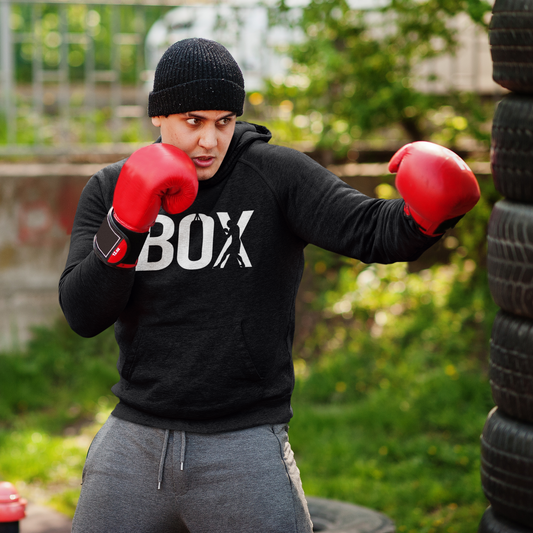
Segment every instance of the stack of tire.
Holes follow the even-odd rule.
[[[533,0],[495,0],[489,29],[494,81],[511,92],[498,103],[493,120],[491,152],[491,167],[495,187],[504,198],[494,205],[488,228],[488,266],[489,286],[493,299],[500,308],[493,324],[490,352],[490,381],[495,407],[489,414],[481,438],[481,481],[483,490],[491,505],[482,517],[478,533],[533,533]]]

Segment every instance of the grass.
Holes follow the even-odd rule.
[[[493,405],[487,376],[488,342],[496,308],[488,292],[484,271],[469,259],[411,274],[404,264],[385,266],[343,263],[310,249],[308,267],[318,273],[319,288],[308,307],[321,317],[312,333],[299,343],[295,357],[297,379],[293,405],[295,416],[290,425],[290,436],[307,494],[348,501],[384,512],[395,521],[399,533],[469,533],[476,531],[487,502],[482,493],[479,472],[479,437],[488,413]],[[108,391],[117,378],[115,366],[117,353],[111,329],[92,340],[78,338],[62,320],[53,329],[36,329],[34,339],[23,353],[0,354],[0,479],[12,481],[25,496],[43,501],[72,516],[79,493],[82,467],[90,441],[117,401]]]
[[[395,520],[398,532],[419,533],[470,533],[477,530],[482,514],[488,505],[481,488],[479,438],[489,411],[493,406],[487,371],[490,330],[497,309],[488,292],[485,272],[472,259],[464,259],[413,274],[403,264],[365,267],[348,263],[339,269],[332,285],[318,293],[314,303],[323,310],[321,320],[313,335],[303,343],[300,350],[308,359],[296,359],[297,382],[293,405],[295,416],[291,423],[290,436],[307,494],[348,501],[383,512]],[[325,276],[328,271],[327,259],[318,259],[313,266],[326,262]]]
[[[50,503],[63,512],[72,516],[79,493],[81,474],[86,453],[93,436],[106,418],[116,401],[108,389],[117,380],[115,367],[117,353],[111,329],[93,339],[83,339],[74,334],[63,320],[59,320],[53,328],[36,328],[31,342],[23,353],[0,353],[0,475],[0,479],[13,482],[21,494],[40,503]]]
[[[381,511],[393,518],[399,531],[423,533],[447,532],[452,533],[469,533],[476,530],[487,503],[481,491],[479,472],[479,438],[490,403],[488,396],[462,416],[458,413],[453,423],[430,423],[431,411],[424,409],[423,399],[407,408],[402,394],[383,391],[372,394],[367,400],[339,405],[310,404],[296,400],[294,407],[295,415],[290,431],[292,444],[302,476],[306,494],[348,501]],[[468,426],[457,428],[470,414]],[[480,381],[479,386],[486,390],[486,382]],[[449,398],[449,406],[457,398]],[[463,389],[469,389],[471,384],[467,384]]]

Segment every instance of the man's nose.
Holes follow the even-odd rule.
[[[216,129],[209,127],[210,128],[205,128],[199,140],[199,145],[205,149],[211,149],[217,146],[217,140]]]

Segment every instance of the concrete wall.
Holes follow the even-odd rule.
[[[89,178],[107,163],[102,162],[91,164],[0,163],[0,351],[24,345],[31,336],[31,326],[51,324],[61,313],[58,300],[58,281],[63,270],[68,252],[71,230],[78,201],[82,190]],[[352,185],[371,195],[380,178],[368,174],[387,174],[386,165],[352,165],[348,172],[355,181]],[[345,179],[346,170],[343,165],[332,169]],[[353,177],[355,168],[361,168],[365,177]]]
[[[69,244],[69,237],[78,200],[82,189],[89,177],[103,165],[39,164],[0,164],[0,349],[5,349],[26,342],[29,336],[29,329],[32,325],[52,322],[60,313],[57,292],[57,284],[65,262]]]
[[[84,186],[90,177],[106,164],[102,162],[93,164],[0,164],[0,350],[5,350],[17,345],[23,346],[31,334],[31,326],[51,323],[62,314],[58,303],[58,281],[65,264],[70,240],[70,234],[79,197]],[[351,163],[344,165],[331,165],[327,167],[353,187],[370,196],[374,196],[376,186],[383,182],[383,176],[389,175],[386,163],[373,163],[363,164]],[[479,177],[490,174],[490,165],[486,163],[473,164],[472,169]]]

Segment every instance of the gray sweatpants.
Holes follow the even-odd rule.
[[[312,533],[312,526],[298,471],[288,439],[286,425],[261,426],[244,430],[209,435],[163,430],[135,424],[110,416],[93,441],[84,467],[82,489],[72,528],[74,533]]]

